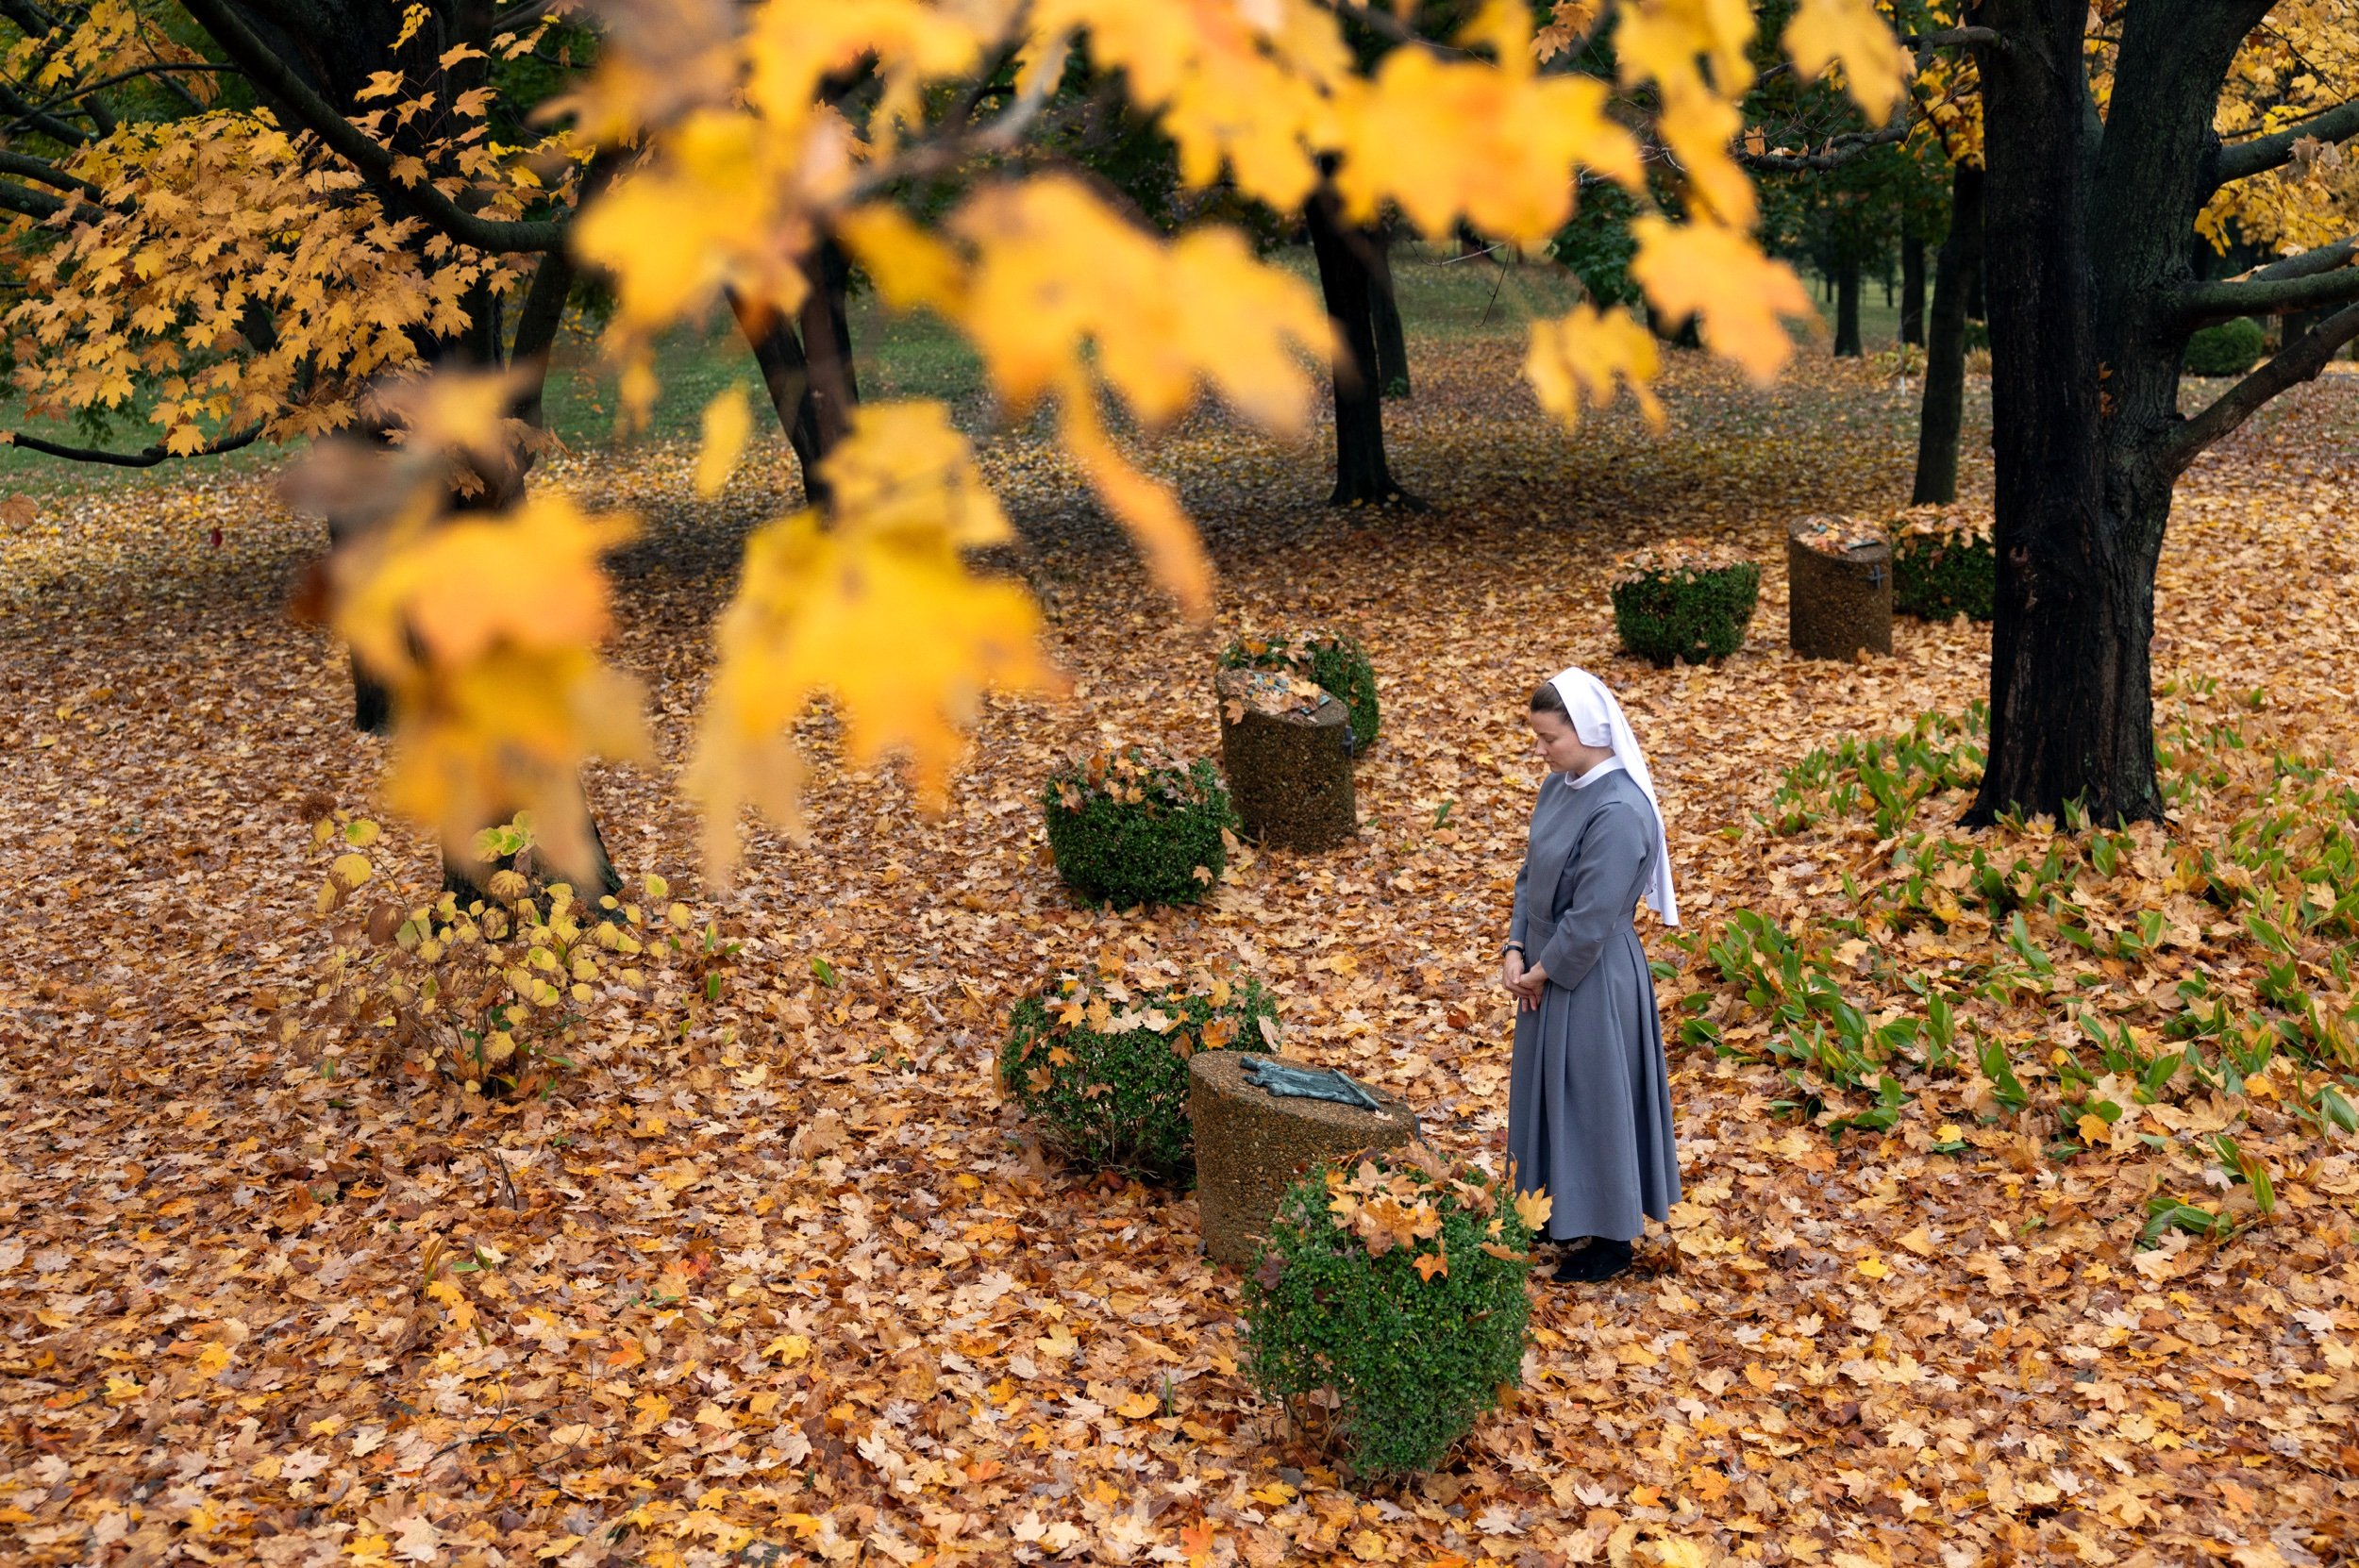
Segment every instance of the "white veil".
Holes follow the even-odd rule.
[[[1679,922],[1667,842],[1660,802],[1642,750],[1621,707],[1608,688],[1595,676],[1576,665],[1559,674],[1549,682],[1563,699],[1577,738],[1585,745],[1610,749],[1654,808],[1657,825],[1658,855],[1645,897],[1666,926],[1677,926]]]

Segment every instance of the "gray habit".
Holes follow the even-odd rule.
[[[1517,878],[1512,934],[1526,944],[1526,963],[1548,971],[1541,1007],[1517,1012],[1511,1073],[1509,1146],[1518,1190],[1550,1194],[1549,1238],[1634,1240],[1643,1232],[1645,1215],[1665,1221],[1681,1190],[1665,1059],[1650,972],[1632,920],[1658,850],[1653,807],[1629,774],[1616,766],[1580,789],[1554,773],[1543,782],[1532,818],[1527,857]]]

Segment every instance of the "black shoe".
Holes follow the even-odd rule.
[[[1581,1248],[1565,1256],[1551,1276],[1559,1284],[1604,1281],[1628,1272],[1632,1265],[1633,1250],[1631,1242],[1594,1237]]]

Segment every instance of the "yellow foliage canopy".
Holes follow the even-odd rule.
[[[1140,470],[1104,425],[1101,400],[1150,431],[1210,394],[1265,430],[1303,429],[1337,339],[1317,294],[1223,226],[1153,236],[1073,177],[1048,173],[981,185],[928,228],[883,194],[1016,148],[1078,47],[1175,142],[1181,177],[1294,209],[1325,181],[1355,222],[1392,209],[1429,237],[1464,222],[1517,244],[1543,242],[1571,216],[1581,176],[1613,180],[1641,204],[1632,275],[1667,318],[1697,317],[1707,346],[1765,378],[1792,352],[1779,316],[1810,309],[1794,275],[1757,245],[1753,187],[1730,150],[1753,75],[1754,9],[1743,0],[1622,0],[1613,10],[1618,80],[1539,65],[1602,13],[1564,7],[1539,42],[1525,0],[1486,0],[1450,45],[1400,44],[1365,71],[1325,0],[637,0],[602,8],[599,63],[563,106],[573,124],[530,150],[498,142],[483,87],[444,101],[398,69],[376,74],[353,125],[379,142],[384,179],[503,220],[566,208],[593,146],[620,173],[569,222],[574,254],[615,281],[609,342],[630,407],[652,399],[654,337],[728,300],[756,316],[796,309],[821,237],[846,246],[893,307],[935,311],[972,343],[1006,409],[1052,405],[1060,444],[1188,614],[1209,609],[1211,569],[1173,490]],[[519,279],[510,263],[389,218],[359,174],[260,113],[215,111],[166,125],[125,125],[73,158],[104,201],[48,220],[12,329],[42,347],[19,376],[38,411],[121,404],[144,376],[161,385],[156,418],[176,451],[247,423],[276,436],[329,431],[356,418],[360,379],[412,367],[421,336],[451,337]],[[833,701],[856,762],[905,752],[924,797],[939,799],[986,685],[1055,690],[1023,589],[970,574],[960,550],[1004,536],[1007,524],[938,405],[869,406],[825,467],[834,503],[761,529],[728,613],[694,772],[713,863],[726,864],[743,802],[792,825],[798,768],[783,736],[811,701]],[[583,756],[638,751],[635,702],[597,656],[609,592],[597,558],[628,525],[544,496],[503,516],[447,516],[449,467],[409,460],[401,521],[355,545],[337,572],[337,625],[395,693],[401,731],[393,800],[461,842],[480,824],[529,805],[560,845],[579,842],[570,770]],[[1629,388],[1653,418],[1654,342],[1631,314],[1586,306],[1535,327],[1526,370],[1545,408],[1567,425]],[[1804,74],[1838,71],[1871,115],[1890,110],[1908,63],[1868,0],[1803,0],[1783,42]],[[460,471],[498,472],[481,444],[513,437],[499,387],[475,380],[392,410],[413,449],[467,452]],[[101,70],[142,43],[129,8],[103,0],[52,53],[68,75]],[[697,489],[717,493],[750,438],[751,409],[731,397],[709,409]],[[1681,173],[1677,211],[1653,210],[1641,148],[1655,143]],[[827,92],[855,69],[874,74],[851,118]],[[487,57],[463,45],[442,56],[443,73]],[[1012,58],[1014,92],[979,84]],[[259,305],[276,335],[248,330]]]

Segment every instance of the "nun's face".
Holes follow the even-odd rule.
[[[1550,771],[1571,774],[1576,776],[1613,755],[1609,748],[1588,746],[1581,742],[1568,717],[1562,712],[1535,710],[1528,712],[1528,723],[1534,738],[1534,752]]]

